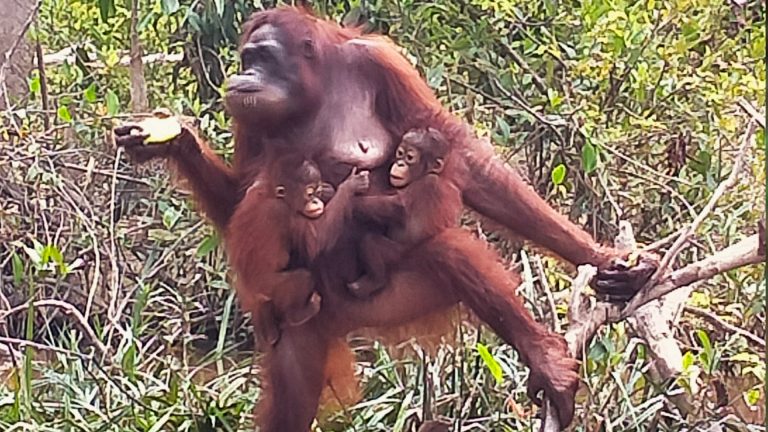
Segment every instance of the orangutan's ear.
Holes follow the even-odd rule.
[[[444,162],[443,158],[435,158],[432,168],[430,169],[430,173],[435,174],[441,174],[444,168]]]

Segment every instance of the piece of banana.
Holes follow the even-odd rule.
[[[164,110],[156,110],[151,117],[145,119],[137,123],[141,130],[136,132],[150,135],[144,141],[145,144],[160,144],[165,143],[175,138],[181,134],[182,130],[181,124],[177,118]]]

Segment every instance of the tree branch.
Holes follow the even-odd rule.
[[[727,331],[738,334],[744,337],[748,340],[764,349],[766,346],[766,342],[761,338],[741,328],[727,322],[718,316],[706,310],[690,306],[685,306],[684,311],[700,317]]]
[[[595,267],[587,265],[580,266],[572,287],[572,297],[568,315],[570,326],[564,337],[570,352],[575,358],[582,359],[584,351],[596,333],[603,325],[624,320],[639,312],[643,313],[635,319],[641,321],[648,318],[643,307],[682,287],[691,286],[725,272],[749,265],[765,262],[764,221],[760,221],[759,232],[719,251],[706,258],[670,272],[667,268],[713,209],[720,197],[736,183],[746,154],[753,141],[756,128],[755,122],[750,120],[729,177],[717,187],[707,204],[688,226],[683,229],[663,259],[659,268],[645,287],[625,306],[604,302],[596,302],[584,292],[588,283],[597,272]],[[552,432],[562,430],[550,402],[546,400],[544,406],[544,419],[540,432]],[[654,342],[665,343],[671,339],[670,335],[655,334],[668,326],[646,328],[642,337],[649,343]],[[616,244],[635,247],[631,227],[625,222],[620,224],[620,232]],[[731,330],[743,335],[753,342],[760,339],[744,330],[731,326]],[[657,307],[651,318],[660,319]],[[666,352],[660,345],[657,349],[662,354]],[[765,343],[761,341],[760,346],[765,347]]]

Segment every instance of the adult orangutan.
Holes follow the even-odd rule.
[[[187,180],[201,209],[220,230],[225,229],[246,188],[276,153],[291,149],[318,163],[324,179],[337,186],[354,166],[370,170],[370,194],[388,193],[387,170],[396,144],[408,129],[427,126],[440,130],[450,143],[452,159],[458,161],[450,179],[462,192],[463,204],[575,264],[591,263],[600,269],[595,285],[598,291],[615,295],[632,296],[656,268],[654,258],[643,256],[632,269],[622,264],[626,253],[597,244],[590,236],[548,206],[516,173],[495,156],[490,144],[475,137],[469,126],[445,111],[425,82],[390,41],[382,37],[365,36],[291,7],[256,13],[245,26],[240,51],[243,70],[226,81],[226,105],[234,121],[235,151],[233,166],[228,168],[189,128],[167,145],[141,146],[142,135],[130,136],[131,126],[116,130],[116,142],[137,160],[167,157]],[[530,368],[529,394],[541,389],[555,402],[562,425],[570,423],[578,378],[561,338],[539,326],[520,329],[512,325],[527,316],[509,283],[501,285],[484,271],[491,257],[480,252],[481,243],[459,229],[450,229],[411,250],[406,260],[389,274],[387,285],[368,301],[344,297],[346,285],[361,276],[356,247],[365,232],[380,232],[380,226],[360,220],[348,227],[332,252],[311,264],[317,288],[324,300],[319,314],[305,325],[285,328],[279,342],[265,354],[264,369],[265,396],[258,419],[261,432],[308,432],[326,379],[326,360],[331,344],[347,332],[364,326],[403,324],[462,302],[518,350]],[[344,312],[353,309],[363,313],[353,318]]]

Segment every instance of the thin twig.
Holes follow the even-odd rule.
[[[681,228],[677,230],[663,238],[641,248],[641,251],[648,252],[655,251],[667,244],[673,241],[680,235],[685,228]]]
[[[645,175],[638,172],[634,172],[623,169],[617,169],[616,172],[647,181],[648,182],[656,185],[667,192],[669,192],[671,196],[678,199],[685,207],[691,217],[695,217],[696,213],[695,210],[689,202],[677,191],[669,185],[650,176]]]
[[[669,175],[662,173],[655,169],[647,166],[625,155],[614,148],[608,145],[604,144],[600,144],[601,148],[606,150],[610,153],[614,155],[628,163],[644,170],[650,173],[654,176],[677,182],[689,186],[695,186],[694,184],[688,181],[678,177],[669,176]]]
[[[113,177],[113,176],[121,180],[133,183],[142,185],[148,187],[153,186],[145,180],[118,173],[111,170],[105,170],[97,168],[89,168],[78,165],[65,162],[60,162],[59,165],[65,168],[76,170],[83,172],[88,172],[99,175]],[[121,147],[118,147],[118,151],[120,151]]]
[[[122,147],[118,147],[117,152],[114,159],[113,174],[111,185],[109,230],[110,250],[110,263],[111,271],[110,284],[111,286],[109,304],[107,312],[108,318],[114,327],[118,327],[119,325],[116,307],[117,299],[119,295],[120,281],[120,269],[116,260],[117,253],[115,235],[115,211],[116,193],[117,175],[119,163],[122,153]],[[110,345],[113,332],[109,331],[107,340]],[[136,2],[133,6],[136,7]]]
[[[49,351],[77,357],[86,360],[92,359],[91,355],[84,354],[77,352],[53,346],[46,345],[26,340],[7,337],[0,337],[0,343],[8,345],[17,345],[21,347],[28,347],[42,351]]]
[[[545,293],[552,316],[553,327],[553,331],[557,333],[561,333],[561,327],[558,319],[556,305],[552,291],[547,280],[542,261],[540,256],[537,255],[534,260],[538,276]]]
[[[685,306],[684,311],[703,318],[717,326],[725,330],[741,335],[753,343],[765,349],[766,343],[763,339],[741,328],[727,322],[718,316],[706,310],[690,306]]]
[[[603,177],[599,172],[597,178],[601,186],[604,190],[609,202],[613,207],[616,214],[618,220],[621,220],[623,217],[623,212],[617,201],[613,197],[607,183]]]
[[[743,98],[740,98],[737,102],[740,108],[746,112],[755,121],[764,129],[766,128],[765,114],[759,112],[757,108],[750,102]]]
[[[67,188],[57,184],[56,189],[64,199],[71,207],[82,222],[91,239],[94,255],[94,263],[93,267],[94,271],[88,293],[84,315],[89,316],[90,312],[99,283],[101,276],[101,256],[98,238],[95,231],[92,221],[93,219],[86,216],[80,207],[76,203],[70,195]]]
[[[510,45],[501,43],[500,45],[509,56],[522,70],[530,75],[532,79],[532,82],[542,95],[546,96],[548,87],[544,81],[528,64],[523,58],[514,51]]]
[[[448,77],[448,81],[456,84],[466,89],[481,95],[501,108],[513,108],[517,106],[521,108],[532,116],[538,121],[550,128],[563,142],[562,136],[557,128],[559,125],[548,120],[519,98],[497,85],[496,88],[515,103],[515,105],[507,103],[496,97],[480,89],[456,79]]]
[[[45,300],[39,300],[31,303],[32,308],[41,308],[50,307],[63,310],[66,315],[72,316],[90,341],[94,344],[101,354],[106,356],[110,354],[107,348],[97,336],[82,313],[73,305],[65,301],[50,299]],[[30,306],[30,302],[25,303],[5,311],[0,314],[0,320],[4,320],[10,315],[18,313],[27,310]]]
[[[35,43],[36,58],[40,87],[41,100],[43,111],[49,112],[49,106],[50,106],[48,89],[46,71],[43,61],[43,54],[41,45],[38,38]],[[43,117],[43,121],[44,129],[47,130],[50,128],[50,118],[48,114],[44,114]]]

